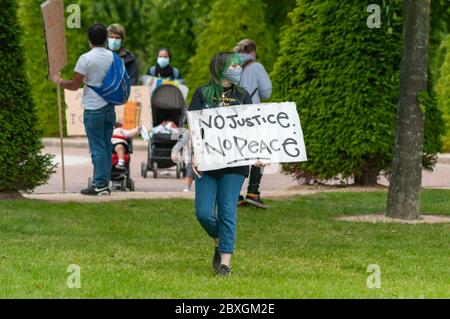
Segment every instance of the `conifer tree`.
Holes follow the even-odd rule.
[[[261,0],[244,0],[238,1],[216,0],[213,5],[205,27],[198,37],[197,42],[197,48],[195,54],[190,60],[190,70],[187,77],[188,85],[192,92],[196,88],[207,83],[209,79],[209,63],[214,54],[221,51],[232,51],[238,42],[245,38],[249,38],[253,40],[257,43],[258,50],[257,54],[258,61],[270,69],[275,53],[275,44],[272,33],[268,31],[265,21],[264,11],[265,7]]]
[[[40,132],[36,129],[37,121],[35,107],[30,91],[24,65],[24,55],[20,40],[21,33],[17,18],[17,4],[15,0],[4,0],[0,16],[0,75],[0,123],[1,127],[0,132],[0,198],[7,193],[16,193],[20,191],[30,191],[46,182],[52,172],[51,156],[41,154],[42,145]]]

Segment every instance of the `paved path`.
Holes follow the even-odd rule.
[[[148,172],[148,178],[144,179],[140,174],[140,168],[141,162],[147,161],[147,143],[137,140],[134,144],[134,153],[131,159],[131,171],[132,177],[135,181],[137,192],[180,192],[184,189],[185,183],[183,179],[176,179],[175,174],[175,168],[159,172],[158,178],[154,180],[152,172]],[[72,193],[79,191],[87,186],[88,179],[92,174],[92,167],[90,161],[87,144],[84,138],[65,141],[65,151],[66,192]],[[274,174],[265,175],[262,181],[262,190],[282,190],[297,185],[296,180],[275,170]],[[57,167],[56,174],[53,174],[48,184],[37,188],[34,193],[50,193],[61,192],[62,186],[61,167]],[[46,146],[43,152],[56,155],[55,162],[60,164],[60,151],[58,139],[45,139],[44,143]]]
[[[27,197],[61,201],[59,200],[92,201],[79,195],[79,191],[87,186],[87,182],[92,173],[92,169],[86,139],[66,139],[65,144],[66,194],[60,194],[62,187],[61,169],[57,168],[56,173],[51,178],[48,184],[37,188],[33,194]],[[132,155],[131,168],[132,177],[136,184],[136,192],[114,192],[111,197],[100,199],[102,201],[120,200],[136,198],[168,198],[173,197],[192,198],[194,193],[183,194],[184,183],[183,179],[176,179],[174,170],[163,171],[157,179],[153,178],[150,171],[146,180],[140,176],[140,163],[147,160],[147,144],[142,141],[135,141],[135,153]],[[299,186],[296,180],[278,171],[275,171],[263,177],[261,189],[264,197],[275,197],[293,195],[304,195],[324,191],[324,189],[310,186]],[[442,154],[433,173],[423,172],[423,188],[450,188],[450,154]],[[44,152],[56,155],[55,162],[60,163],[60,156],[59,139],[44,139]],[[383,185],[388,185],[387,180],[381,176],[378,181]],[[351,191],[357,189],[351,187],[347,189]],[[96,197],[95,202],[100,200]],[[247,180],[243,189],[245,190]]]

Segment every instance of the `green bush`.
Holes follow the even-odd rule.
[[[205,21],[205,17],[209,11],[212,4],[211,0],[199,0],[195,1],[187,0],[165,0],[163,1],[156,1],[151,14],[152,20],[149,26],[151,38],[147,43],[150,54],[146,59],[146,67],[143,72],[148,71],[148,68],[156,63],[156,55],[159,48],[166,47],[170,49],[173,59],[170,63],[180,70],[182,77],[186,77],[189,67],[188,60],[194,55],[196,47],[196,32],[204,27]]]
[[[283,32],[281,44],[281,52],[272,74],[275,98],[280,101],[288,100],[296,102],[301,119],[309,162],[298,164],[286,165],[285,170],[299,178],[314,179],[328,179],[339,176],[343,179],[354,176],[359,184],[376,183],[376,177],[380,171],[388,171],[390,167],[396,122],[400,67],[402,52],[402,1],[394,0],[390,2],[353,0],[337,1],[306,0],[297,2],[297,7],[289,14],[293,24]],[[425,167],[432,168],[436,153],[440,150],[439,134],[442,122],[431,93],[426,99],[426,114]],[[365,10],[370,3],[378,3],[382,8],[382,24],[380,29],[368,29],[366,22],[369,15]],[[385,7],[385,3],[390,3],[390,8]]]
[[[57,136],[59,133],[58,125],[57,98],[56,87],[52,82],[48,80],[47,63],[42,17],[40,5],[43,2],[39,0],[18,0],[19,6],[18,14],[23,34],[21,38],[25,56],[25,71],[30,84],[31,94],[36,106],[36,111],[38,118],[38,127],[42,129],[44,136]]]
[[[438,102],[439,109],[443,112],[444,116],[445,126],[445,133],[443,137],[444,144],[443,151],[450,152],[450,51],[448,48],[450,36],[447,36],[446,40],[444,40],[441,46],[443,51],[445,51],[443,62],[439,71],[439,77],[436,83],[435,88],[436,93]]]
[[[258,50],[258,60],[262,63],[269,69],[273,63],[276,52],[274,52],[275,44],[272,33],[268,31],[265,21],[264,11],[265,7],[261,0],[244,0],[238,1],[216,0],[213,5],[206,25],[204,29],[200,34],[197,39],[198,46],[194,55],[190,60],[190,70],[187,77],[187,81],[188,85],[192,91],[199,86],[206,84],[209,79],[209,64],[212,57],[215,53],[222,51],[231,51],[239,41],[245,38],[250,38],[257,42]]]
[[[46,183],[52,171],[51,155],[41,155],[42,144],[40,140],[41,134],[36,128],[37,120],[35,109],[24,68],[24,56],[22,47],[20,43],[20,28],[17,22],[16,11],[17,11],[16,2],[12,0],[4,0],[0,16],[0,75],[0,121],[1,125],[0,134],[0,192],[31,191],[37,186]]]

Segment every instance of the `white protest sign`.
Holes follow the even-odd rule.
[[[258,161],[265,163],[285,163],[307,161],[307,156],[301,126],[295,103],[285,102],[254,105],[244,105],[220,107],[188,112],[189,123],[192,135],[192,142],[196,160],[199,170],[206,171],[230,167],[250,165]]]
[[[67,136],[86,136],[83,120],[83,112],[84,110],[82,105],[83,89],[80,89],[76,91],[65,90],[65,101],[67,106],[66,113]],[[140,110],[139,124],[144,125],[150,128],[152,127],[152,117],[150,103],[151,95],[150,88],[146,86],[132,86],[129,101],[137,102]],[[121,122],[123,121],[124,113],[124,106],[115,106],[116,116],[116,121]]]

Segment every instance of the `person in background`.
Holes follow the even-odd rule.
[[[155,77],[166,79],[175,80],[181,80],[181,75],[179,70],[171,65],[172,57],[169,49],[165,48],[161,48],[158,52],[157,62],[155,66],[150,67],[148,71],[148,75]]]
[[[250,170],[248,166],[231,167],[215,170],[199,172],[194,156],[192,160],[195,177],[195,205],[196,217],[205,231],[214,241],[216,245],[214,252],[212,263],[213,268],[219,276],[227,276],[231,274],[230,262],[234,249],[236,237],[237,211],[237,204],[241,188],[245,178]],[[231,51],[215,54],[210,63],[210,80],[208,84],[196,90],[189,107],[189,111],[201,110],[220,106],[225,107],[232,105],[251,104],[252,100],[248,92],[239,86],[242,72],[239,56]]]
[[[240,56],[243,72],[240,83],[240,86],[246,89],[249,93],[252,99],[252,104],[260,104],[262,99],[270,99],[272,92],[272,83],[267,72],[262,64],[256,61],[256,54],[257,50],[256,43],[249,39],[244,39],[238,43],[234,50]],[[252,166],[251,168],[246,198],[242,196],[239,197],[239,206],[244,206],[246,203],[259,208],[267,209],[268,205],[264,204],[260,197],[260,185],[262,177],[262,168],[259,166]]]
[[[129,51],[124,48],[125,38],[126,33],[124,27],[121,25],[116,23],[109,26],[107,30],[108,32],[108,49],[112,51],[117,53],[124,61],[126,69],[130,78],[131,85],[139,85],[139,73],[137,61],[134,55]]]
[[[63,80],[57,75],[53,76],[53,81],[65,89],[77,91],[84,82],[86,85],[83,92],[82,105],[84,109],[83,120],[89,144],[89,148],[94,169],[94,176],[92,186],[81,191],[81,195],[99,196],[106,195],[110,195],[109,183],[111,176],[112,157],[111,155],[113,150],[111,140],[115,122],[116,121],[114,105],[107,102],[90,87],[93,86],[101,86],[108,70],[113,62],[113,53],[105,48],[108,32],[104,25],[95,23],[88,28],[88,37],[91,50],[80,56],[74,70],[76,74],[72,80]]]

